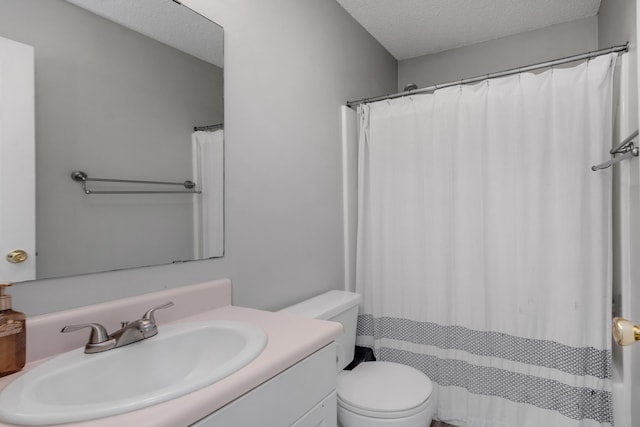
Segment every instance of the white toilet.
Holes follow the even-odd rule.
[[[281,310],[290,314],[339,322],[344,326],[345,333],[337,341],[337,384],[338,426],[346,427],[429,427],[435,410],[433,385],[429,378],[420,371],[412,367],[392,362],[363,362],[350,371],[342,371],[354,358],[356,324],[360,294],[341,291],[330,291],[326,293]]]

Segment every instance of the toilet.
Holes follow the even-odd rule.
[[[433,384],[429,378],[420,371],[412,367],[392,362],[373,361],[361,363],[351,370],[343,370],[354,358],[356,327],[360,294],[342,291],[330,291],[284,309],[280,311],[294,315],[338,322],[342,324],[346,332],[336,340],[337,360],[337,387],[338,425],[342,427],[430,427],[435,409]]]

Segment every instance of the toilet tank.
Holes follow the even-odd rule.
[[[359,294],[351,292],[333,290],[280,310],[280,312],[284,312],[298,316],[338,322],[342,324],[344,328],[344,333],[336,339],[337,359],[337,367],[338,371],[342,370],[353,360],[354,356],[356,329],[358,308],[361,298]]]

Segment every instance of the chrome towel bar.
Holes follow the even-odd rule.
[[[173,194],[178,193],[201,194],[201,191],[196,191],[196,185],[193,181],[175,182],[156,181],[136,180],[115,179],[105,178],[92,178],[88,177],[87,173],[82,171],[75,171],[71,173],[71,180],[82,183],[82,188],[85,194]],[[171,185],[178,185],[183,187],[187,190],[130,190],[91,190],[87,188],[87,181],[103,182],[126,183],[140,184]]]
[[[640,149],[634,146],[633,140],[640,134],[639,130],[636,130],[615,147],[610,150],[612,158],[609,160],[600,164],[592,166],[591,169],[594,171],[605,169],[625,159],[633,157],[638,157],[640,154]]]

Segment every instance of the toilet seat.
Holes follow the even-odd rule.
[[[430,379],[420,371],[409,366],[391,362],[364,362],[355,367],[352,371],[343,371],[338,375],[337,384],[338,405],[349,411],[366,417],[391,419],[409,417],[425,410],[431,403],[432,399],[433,385]]]

